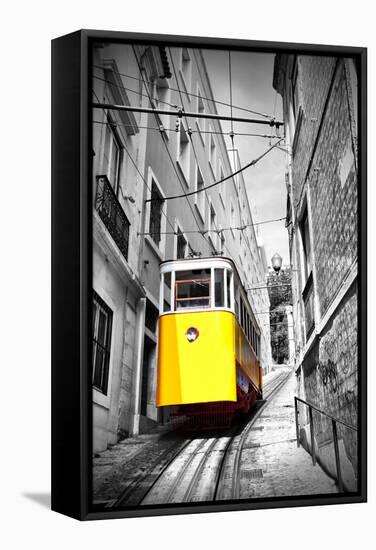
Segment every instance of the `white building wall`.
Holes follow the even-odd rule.
[[[186,254],[206,256],[218,254],[232,258],[236,265],[245,288],[257,286],[265,280],[265,270],[256,233],[251,225],[243,232],[234,229],[222,231],[223,241],[218,231],[231,225],[252,224],[252,215],[242,176],[230,179],[199,196],[166,201],[163,205],[161,242],[157,246],[148,233],[150,220],[150,202],[144,203],[149,198],[153,181],[162,196],[181,194],[196,190],[198,164],[205,187],[232,173],[233,168],[219,121],[181,118],[179,122],[187,133],[190,127],[194,132],[188,146],[187,157],[179,158],[180,134],[175,131],[177,118],[145,114],[123,115],[111,110],[110,115],[123,146],[120,169],[118,199],[130,223],[129,252],[125,261],[98,215],[94,211],[94,226],[93,285],[97,293],[114,308],[114,324],[111,354],[111,386],[104,406],[102,397],[94,391],[94,448],[99,451],[127,434],[148,430],[153,422],[162,420],[155,405],[157,332],[154,316],[157,310],[159,289],[159,265],[161,261],[176,258],[177,237],[173,233],[178,228],[185,233],[188,242]],[[162,97],[171,104],[181,106],[187,111],[216,112],[215,104],[207,99],[213,96],[203,56],[199,50],[188,50],[189,66],[182,67],[182,50],[178,48],[165,48],[172,76],[160,79],[162,67],[159,48],[121,45],[108,45],[95,48],[94,65],[94,100],[151,107],[149,93],[154,106],[169,107],[159,101]],[[270,336],[267,324],[268,315],[256,315],[269,309],[267,293],[265,289],[255,292],[249,291],[248,295],[261,331],[261,359],[265,373],[270,365]],[[93,128],[93,179],[103,171],[103,155],[107,112],[95,109]],[[108,66],[113,70],[114,87],[108,87],[104,81],[109,78]],[[215,210],[215,224],[210,222],[210,208]],[[201,94],[202,98],[187,96],[185,92]],[[146,300],[141,316],[140,300]],[[162,123],[166,131],[157,131]],[[180,87],[183,96],[176,90]]]

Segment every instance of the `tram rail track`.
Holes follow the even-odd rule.
[[[252,416],[243,429],[238,426],[234,426],[220,435],[207,434],[207,437],[186,439],[164,453],[149,470],[140,474],[128,484],[120,496],[111,503],[110,507],[163,504],[183,502],[191,502],[235,499],[239,498],[241,471],[241,457],[244,444],[254,424],[271,400],[291,375],[291,371],[282,374],[270,382],[264,389],[264,397],[253,412]]]
[[[231,494],[225,498],[228,499],[235,500],[239,499],[240,493],[241,465],[241,457],[244,445],[255,423],[268,405],[271,403],[270,398],[275,396],[278,391],[285,383],[292,373],[291,371],[285,375],[282,375],[275,380],[272,381],[264,393],[264,401],[261,405],[255,412],[251,419],[241,433],[238,440],[234,439],[227,449],[227,453],[223,458],[223,462],[221,470],[221,475],[218,481],[215,493],[215,500],[224,500],[223,496],[226,492],[225,482],[226,460],[229,461],[232,474],[231,475]],[[235,445],[233,462],[231,465],[231,459],[229,459],[231,446]]]

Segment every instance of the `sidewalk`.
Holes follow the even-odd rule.
[[[301,447],[297,447],[296,440],[294,404],[295,387],[296,381],[293,373],[286,384],[266,407],[256,421],[243,448],[241,463],[241,477],[240,498],[256,498],[338,493],[337,487],[334,481],[323,471],[319,465],[313,466],[311,456]]]

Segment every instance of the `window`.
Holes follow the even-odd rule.
[[[310,231],[308,217],[308,212],[306,208],[302,218],[300,226],[302,239],[303,251],[303,264],[304,270],[305,280],[306,282],[312,270],[311,248],[310,237]]]
[[[222,231],[219,233],[220,245],[220,254],[223,255],[225,254],[226,244],[224,231]]]
[[[95,291],[93,291],[93,324],[92,328],[93,332],[93,374],[92,379],[94,388],[106,395],[107,394],[110,356],[112,320],[113,315],[111,310]]]
[[[158,78],[155,82],[154,91],[154,95],[153,93],[155,107],[158,109],[168,109],[171,97],[171,93],[168,82],[166,78]],[[160,120],[162,124],[165,129],[170,129],[170,116],[166,115],[158,114]],[[168,131],[166,134],[168,138]]]
[[[303,117],[303,111],[300,102],[299,84],[298,77],[298,60],[297,55],[294,60],[291,76],[291,95],[292,117],[293,118],[292,123],[290,126],[292,130],[292,153],[294,154],[296,150],[299,135]]]
[[[205,111],[205,106],[201,94],[199,87],[197,90],[197,111],[201,116]],[[205,119],[201,118],[197,118],[197,126],[200,132],[205,130]],[[201,133],[200,134],[200,135],[203,140]]]
[[[161,240],[161,221],[163,209],[163,203],[162,196],[156,184],[153,179],[152,183],[151,194],[150,213],[150,217],[149,232],[152,239],[159,248]]]
[[[303,291],[303,297],[305,313],[305,321],[306,339],[307,341],[312,332],[314,328],[314,298],[313,287],[312,272]]]
[[[237,149],[229,149],[228,151],[232,172],[233,173],[237,172],[241,167],[240,165],[240,161],[238,151]],[[235,188],[238,194],[240,191],[240,177],[238,173],[237,175],[233,176],[232,180],[234,184]]]
[[[189,52],[187,48],[182,48],[181,53],[181,58],[180,65],[181,73],[183,77],[183,82],[187,92],[190,90],[191,80],[191,58]]]
[[[195,194],[195,204],[198,210],[203,222],[205,222],[205,192],[203,189],[205,186],[203,178],[201,171],[197,165],[196,172],[196,191],[197,191],[203,190]]]
[[[184,235],[182,234],[180,229],[178,229],[178,232],[176,244],[176,258],[178,259],[182,259],[186,257],[187,255],[188,242]]]
[[[210,307],[210,290],[211,282],[210,269],[203,270],[200,270],[200,274],[195,271],[181,271],[176,272],[175,289],[175,309],[178,310],[184,308],[206,308]]]
[[[227,180],[221,183],[220,182],[219,189],[220,189],[219,194],[222,201],[224,207],[226,208],[226,186]],[[221,181],[224,177],[224,173],[222,165],[222,164],[219,160],[218,180],[219,181]]]
[[[225,292],[224,277],[225,273],[223,269],[219,269],[215,268],[214,271],[214,282],[215,290],[214,288],[215,299],[214,303],[215,307],[225,307]]]
[[[234,288],[234,293],[235,309],[235,313],[238,318],[239,318],[240,313],[239,302],[239,287],[237,282],[235,279]]]
[[[299,103],[299,98],[298,75],[298,61],[296,56],[294,62],[294,63],[292,71],[291,82],[291,88],[292,104],[295,123],[296,125],[297,115],[298,117]]]
[[[209,145],[210,143],[209,152],[209,162],[214,178],[216,177],[216,167],[215,169],[216,163],[216,146],[214,138],[212,134],[210,134]]]
[[[163,273],[161,277],[160,302],[160,309],[161,311],[163,306],[163,312],[171,311],[171,272]]]
[[[215,209],[212,203],[210,201],[210,205],[209,226],[209,237],[214,248],[216,252],[217,250],[217,240],[218,236],[216,230],[216,214]]]
[[[234,228],[236,224],[235,223],[235,208],[233,202],[231,198],[230,205],[230,222],[231,230],[233,237],[235,237]]]
[[[146,328],[150,330],[153,333],[155,333],[157,328],[158,314],[158,310],[154,305],[149,299],[146,300],[145,319],[145,324]]]
[[[189,170],[190,156],[189,139],[188,134],[184,127],[183,123],[180,121],[178,136],[178,153],[177,162],[180,169],[185,179],[186,186],[189,186]]]
[[[302,243],[303,269],[304,280],[303,283],[304,287],[303,292],[303,298],[305,313],[305,318],[306,340],[308,339],[314,328],[314,300],[312,266],[312,259],[308,211],[306,207],[300,224],[300,228]]]
[[[116,195],[118,194],[121,153],[121,144],[118,135],[117,135],[115,126],[110,117],[107,117],[107,123],[104,127],[104,140],[103,149],[102,170],[102,174],[106,175]]]

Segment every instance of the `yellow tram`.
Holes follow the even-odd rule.
[[[238,410],[246,413],[257,399],[262,396],[262,372],[260,364],[260,331],[233,261],[223,257],[196,258],[162,262],[160,270],[160,309],[158,339],[158,372],[156,404],[160,407],[178,405],[182,415],[199,415],[217,412],[233,413]]]

